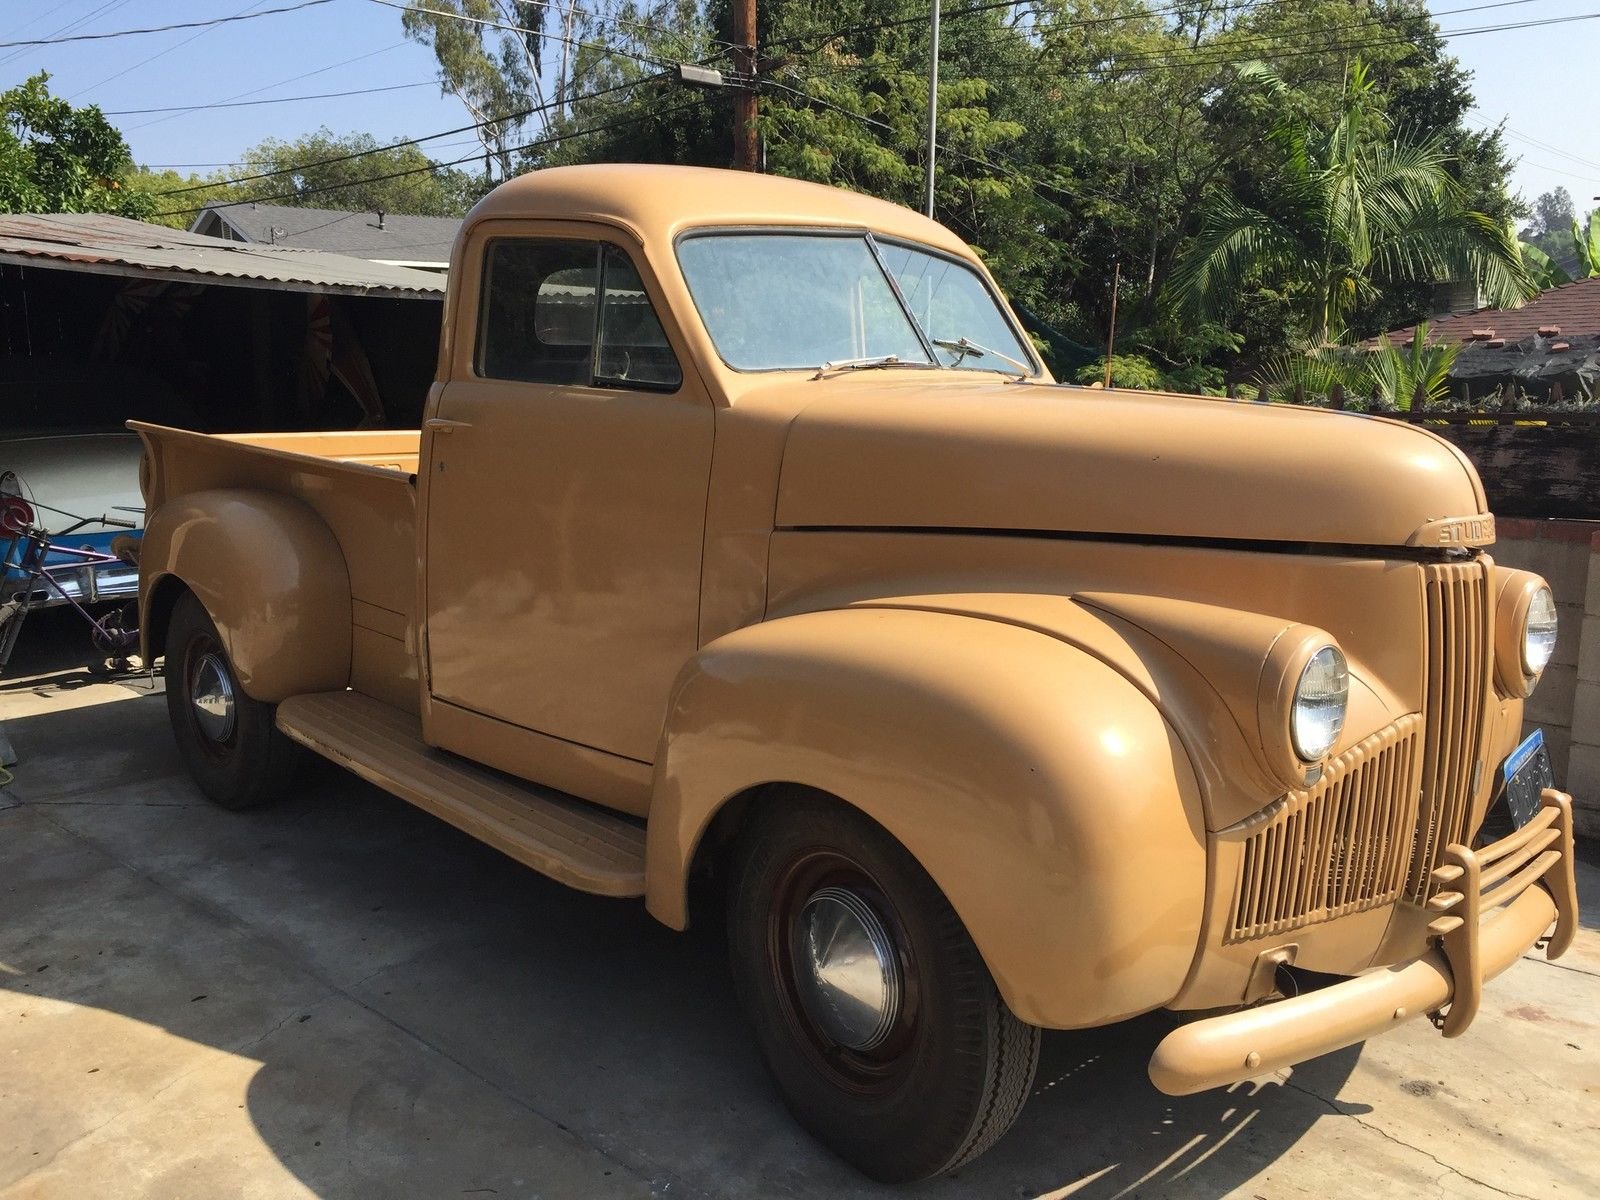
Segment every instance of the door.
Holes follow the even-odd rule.
[[[425,600],[432,699],[573,743],[644,762],[652,761],[671,682],[697,647],[699,584],[714,415],[703,385],[670,339],[630,252],[581,226],[563,226],[544,236],[480,236],[461,283],[477,297],[476,312],[456,326],[465,342],[424,432],[433,442],[427,483]]]

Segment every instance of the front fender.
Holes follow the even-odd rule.
[[[859,607],[786,617],[741,629],[706,646],[679,677],[663,734],[647,840],[647,906],[674,928],[686,925],[685,877],[710,820],[728,799],[762,783],[785,782],[821,789],[858,808],[893,834],[924,866],[963,920],[1012,1010],[1024,1021],[1051,1027],[1097,1026],[1161,1006],[1178,993],[1192,962],[1204,907],[1206,864],[1201,797],[1194,771],[1171,728],[1141,692],[1105,663],[1048,635],[1000,622],[947,613]]]
[[[326,524],[303,502],[279,494],[245,489],[217,489],[182,494],[161,505],[148,522],[141,549],[140,612],[145,661],[164,649],[164,615],[179,584],[194,592],[211,617],[246,694],[257,700],[273,704],[298,693],[344,689],[349,684],[351,656],[351,601],[347,567],[342,550]]]

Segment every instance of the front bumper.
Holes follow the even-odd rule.
[[[1352,1045],[1423,1013],[1432,1014],[1446,1036],[1459,1036],[1477,1013],[1484,984],[1537,944],[1553,921],[1545,956],[1554,960],[1568,949],[1578,927],[1571,796],[1546,789],[1541,810],[1523,829],[1478,850],[1452,844],[1434,875],[1441,888],[1429,903],[1437,946],[1414,961],[1373,971],[1307,994],[1184,1025],[1162,1040],[1149,1063],[1150,1080],[1165,1094],[1184,1095],[1245,1080]]]

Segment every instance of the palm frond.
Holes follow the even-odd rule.
[[[1519,242],[1518,247],[1525,267],[1534,283],[1542,290],[1572,282],[1572,277],[1560,265],[1537,246],[1526,242]]]
[[[1168,284],[1169,298],[1179,309],[1191,313],[1220,311],[1229,306],[1250,271],[1266,265],[1276,266],[1294,257],[1294,244],[1284,237],[1279,221],[1230,197],[1217,200],[1207,208],[1201,229],[1176,266]]]

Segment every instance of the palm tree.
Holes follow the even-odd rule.
[[[1585,224],[1573,219],[1571,230],[1576,276],[1570,273],[1539,246],[1526,242],[1519,243],[1520,252],[1532,278],[1541,290],[1583,279],[1600,276],[1600,208],[1589,212]]]
[[[1312,347],[1342,337],[1350,313],[1383,283],[1473,278],[1493,305],[1516,304],[1535,292],[1514,238],[1495,218],[1467,209],[1461,189],[1447,170],[1450,158],[1437,137],[1417,142],[1391,136],[1385,118],[1371,108],[1373,85],[1365,65],[1358,61],[1351,70],[1340,118],[1327,130],[1294,118],[1286,103],[1270,137],[1282,157],[1268,206],[1256,208],[1230,195],[1217,196],[1205,209],[1200,232],[1180,260],[1169,285],[1169,298],[1191,314],[1211,316],[1224,312],[1249,278],[1280,284],[1298,298]],[[1266,66],[1253,63],[1243,74],[1287,99],[1289,90]]]
[[[1577,258],[1578,278],[1589,278],[1600,276],[1600,208],[1589,213],[1586,225],[1581,225],[1575,218],[1572,225],[1572,237]]]

